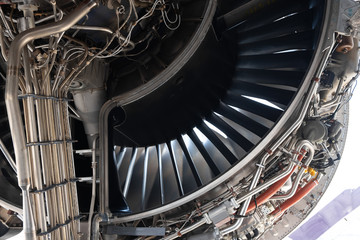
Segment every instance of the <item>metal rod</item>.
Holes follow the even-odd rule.
[[[70,28],[72,29],[81,30],[96,31],[100,31],[105,32],[111,34],[113,34],[113,31],[110,29],[105,27],[91,26],[77,25],[75,25]]]
[[[9,164],[14,171],[16,174],[17,172],[16,164],[9,152],[4,144],[0,138],[0,149],[7,160]]]
[[[3,22],[5,27],[8,32],[10,38],[13,39],[15,38],[8,23],[4,13],[2,9],[2,7],[0,7],[0,17]]]
[[[8,58],[6,50],[7,50],[6,48],[4,35],[2,26],[1,25],[0,23],[0,40],[1,52],[2,56],[6,63],[8,60]]]
[[[5,93],[5,98],[11,133],[16,157],[18,174],[18,182],[23,194],[24,218],[24,226],[25,238],[26,240],[35,239],[36,233],[32,211],[30,207],[29,199],[30,176],[28,155],[25,140],[24,125],[22,121],[20,108],[17,96],[18,96],[19,71],[20,61],[20,55],[22,50],[30,41],[48,36],[54,34],[63,32],[67,30],[76,23],[94,7],[96,6],[96,3],[92,1],[87,1],[78,7],[61,21],[45,25],[24,31],[15,37],[10,47],[8,59],[7,79]],[[0,10],[0,16],[2,11]]]
[[[291,189],[287,194],[279,195],[274,196],[269,199],[272,200],[278,200],[291,198],[296,192],[297,188],[302,177],[307,168],[304,167],[308,167],[310,163],[313,159],[314,153],[315,151],[313,146],[310,142],[308,143],[304,143],[304,145],[303,146],[308,148],[308,151],[309,155],[308,155],[306,160],[302,167],[297,174],[296,178],[293,185]]]
[[[36,119],[34,105],[34,98],[27,98],[23,100],[25,121],[25,125],[27,138],[27,142],[37,142],[38,140],[37,122]],[[29,152],[29,163],[31,167],[32,188],[42,191],[43,187],[41,168],[39,146],[32,146],[28,148]],[[41,193],[32,196],[34,201],[34,207],[36,210],[37,214],[33,215],[36,217],[37,228],[43,231],[47,231],[45,207],[44,195]],[[31,82],[30,65],[29,57],[27,49],[23,49],[23,62],[25,79],[26,87],[26,92],[32,94]],[[40,239],[45,239],[44,236]]]
[[[92,170],[92,194],[90,208],[89,212],[88,227],[88,240],[92,239],[91,238],[92,219],[94,211],[95,202],[96,198],[96,173],[97,169],[96,154],[96,143],[98,139],[98,136],[97,136],[93,139],[92,152],[92,166],[91,164]]]
[[[267,181],[263,184],[257,187],[256,186],[259,180],[264,166],[270,154],[266,153],[262,158],[249,188],[249,190],[247,193],[236,200],[238,204],[244,202],[240,211],[239,215],[245,215],[246,212],[251,200],[251,197],[255,194],[265,189],[270,186],[274,183],[286,176],[290,173],[295,165],[296,160],[297,156],[295,153],[291,162],[285,171]],[[223,236],[238,229],[242,225],[243,218],[240,218],[232,225],[220,231],[220,235]],[[296,152],[298,152],[305,146],[313,146],[307,140],[303,140],[298,143],[296,148]]]
[[[203,225],[206,224],[206,220],[204,217],[197,222],[182,230],[171,235],[165,237],[160,240],[172,240],[177,238],[189,232],[190,232]]]

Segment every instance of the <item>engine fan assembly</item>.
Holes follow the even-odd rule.
[[[0,2],[1,83],[0,106],[1,139],[0,144],[0,220],[0,236],[6,237],[22,229],[23,239],[163,239],[282,239],[300,224],[319,201],[334,174],[343,151],[348,121],[348,104],[359,73],[358,35],[360,14],[360,5],[355,1],[307,0],[299,1],[277,0],[105,0],[99,1],[11,0]]]

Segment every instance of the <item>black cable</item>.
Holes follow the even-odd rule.
[[[257,238],[255,237],[259,236],[259,230],[257,228],[253,230],[253,234],[254,232],[253,238]]]

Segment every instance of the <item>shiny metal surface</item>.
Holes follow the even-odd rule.
[[[26,127],[30,131],[26,140],[21,115],[18,99],[18,91],[20,56],[23,49],[29,42],[35,39],[40,38],[65,31],[77,22],[97,4],[89,0],[86,4],[79,7],[61,21],[25,31],[15,37],[10,47],[8,59],[8,68],[5,98],[17,164],[19,186],[22,190],[23,198],[23,209],[24,229],[26,240],[35,239],[36,231],[33,212],[31,208],[29,191],[30,189],[30,177],[35,181],[35,187],[41,191],[42,185],[39,181],[41,180],[41,173],[35,171],[39,170],[39,154],[36,147],[26,148],[26,142],[37,142],[38,139],[36,135],[34,103],[32,98],[25,99],[25,109],[27,105],[29,113],[26,123],[31,125]],[[64,208],[73,204],[69,194],[58,199],[51,197],[48,201],[50,213],[57,207],[61,223],[66,221],[63,210],[69,212],[70,210]],[[38,226],[36,226],[46,232],[47,227],[45,221],[45,211],[43,194],[35,196],[37,209],[40,215],[36,213]],[[54,111],[51,101],[50,100],[40,101],[41,109],[45,110],[47,113],[60,114],[60,106],[57,102],[58,109]],[[64,166],[59,165],[55,165],[55,181],[59,183],[65,180],[61,178],[60,173],[65,171]],[[49,131],[50,129],[53,142],[57,135],[65,133],[55,132],[61,129],[55,130],[55,121],[50,119]],[[33,160],[30,164],[34,164],[35,176],[31,176],[28,155],[28,150]],[[62,239],[69,239],[70,235],[69,229],[62,228],[61,233]],[[29,71],[26,67],[27,62],[25,62],[25,70],[27,87],[32,81]],[[52,150],[61,154],[68,155],[65,158],[69,157],[68,153],[61,151],[63,150],[55,146]],[[60,196],[64,196],[63,192],[59,189],[54,189]],[[57,156],[47,152],[53,157],[58,161]],[[45,166],[45,172],[51,169]],[[55,218],[51,222],[55,223]]]
[[[3,154],[7,160],[14,171],[16,174],[17,172],[16,164],[14,160],[7,149],[2,140],[0,138],[0,149]]]
[[[189,233],[185,238],[196,239],[202,231],[209,231],[200,238],[233,239],[246,237],[237,234],[247,233],[256,235],[254,228],[259,226],[244,217],[252,199],[290,173],[298,163],[298,153],[305,148],[308,153],[300,168],[295,171],[296,177],[290,190],[273,195],[269,204],[261,204],[261,209],[256,206],[254,217],[256,223],[272,223],[277,221],[266,213],[279,206],[280,201],[294,196],[298,187],[311,179],[310,174],[304,174],[314,157],[315,152],[321,149],[338,151],[337,142],[319,145],[302,139],[301,132],[305,119],[320,116],[328,116],[345,101],[350,88],[344,88],[346,79],[340,78],[334,98],[329,101],[321,101],[319,94],[322,90],[320,81],[336,47],[335,33],[339,26],[334,23],[339,16],[332,14],[338,4],[331,1],[326,1],[323,27],[319,25],[318,43],[313,42],[314,49],[294,49],[299,55],[309,51],[308,65],[300,70],[294,67],[293,71],[304,72],[297,87],[259,82],[259,93],[267,87],[293,92],[287,105],[281,102],[258,98],[280,111],[277,121],[219,100],[221,108],[211,109],[212,118],[198,114],[200,124],[190,125],[174,139],[170,133],[163,142],[160,136],[153,144],[128,144],[124,139],[114,137],[116,131],[133,140],[120,129],[122,114],[132,122],[138,121],[130,118],[128,105],[159,89],[178,72],[200,46],[199,42],[204,40],[208,26],[213,31],[213,15],[217,8],[217,1],[210,1],[206,13],[211,18],[199,21],[199,29],[206,31],[195,31],[194,38],[182,47],[178,57],[155,76],[153,80],[122,93],[104,103],[108,93],[109,82],[121,81],[125,78],[108,79],[106,74],[98,74],[104,77],[98,86],[86,89],[82,85],[90,78],[101,79],[95,74],[81,75],[81,71],[90,69],[92,60],[98,59],[101,67],[105,58],[124,57],[139,44],[131,38],[133,28],[140,20],[129,21],[131,14],[119,17],[116,8],[118,31],[107,25],[97,26],[92,22],[87,26],[88,16],[84,17],[97,4],[92,1],[87,1],[69,13],[61,11],[54,0],[48,14],[34,22],[36,28],[25,30],[16,36],[13,23],[21,24],[23,20],[10,18],[0,11],[0,18],[3,22],[0,37],[1,52],[8,65],[6,89],[6,103],[17,166],[1,140],[0,147],[10,165],[18,174],[18,180],[22,193],[23,211],[5,202],[0,204],[23,214],[26,240],[65,239],[81,239],[79,200],[77,189],[83,183],[92,197],[84,213],[90,217],[84,221],[88,239],[112,238],[103,229],[112,224],[137,228],[156,227],[167,230],[164,239],[175,239]],[[225,23],[233,26],[237,12],[247,12],[261,1],[256,0],[225,15]],[[102,48],[88,43],[94,40],[85,36],[90,31],[102,32],[101,36],[108,36],[106,45]],[[239,122],[253,120],[254,124],[249,129],[228,117],[231,113],[240,118]],[[234,136],[243,136],[250,144],[249,150],[234,140]],[[145,17],[165,1],[158,0],[153,4],[149,3]],[[75,162],[84,168],[80,178],[76,178],[74,158],[82,160]],[[129,23],[127,37],[122,36],[120,24],[122,20]],[[74,152],[72,132],[78,140],[79,131],[81,135],[80,147]],[[139,125],[146,123],[147,112],[139,120]],[[91,174],[85,167],[91,157]],[[248,98],[245,90],[238,93],[240,97]],[[131,11],[136,10],[133,1],[129,1]],[[238,85],[245,86],[251,82],[251,78]],[[50,20],[56,21],[42,26],[37,25]],[[113,201],[120,201],[119,206],[111,207]],[[315,14],[311,6],[307,6],[310,14]],[[115,107],[119,116],[111,115]],[[140,209],[131,208],[134,201]],[[39,38],[47,39],[42,42],[33,42]],[[13,38],[9,52],[6,47]],[[119,193],[109,195],[115,188]],[[250,52],[244,51],[245,60]],[[162,14],[165,22],[164,10],[159,8]],[[83,122],[70,121],[70,117]],[[20,112],[19,98],[23,105]],[[115,125],[108,124],[114,118]],[[85,129],[76,131],[79,125]],[[95,204],[98,197],[98,212]],[[324,112],[316,113],[322,107]],[[265,131],[263,136],[256,133]],[[85,159],[89,160],[85,163],[79,162]],[[97,183],[100,187],[97,196]],[[178,17],[174,4],[175,16]],[[69,103],[74,98],[75,104]]]

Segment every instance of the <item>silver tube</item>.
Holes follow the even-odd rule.
[[[70,105],[68,105],[69,108],[74,114],[77,118],[77,120],[78,118],[81,122],[82,120],[80,116],[76,110],[77,109],[73,109],[75,108]]]
[[[26,188],[22,188],[22,193],[23,213],[23,229],[25,237],[25,240],[35,240],[36,238],[36,231],[35,227],[34,218],[33,214],[32,205],[30,202],[29,190],[29,186]]]
[[[237,199],[237,204],[244,202],[240,211],[240,215],[245,215],[246,212],[251,200],[251,197],[255,194],[265,189],[270,186],[274,183],[288,175],[292,170],[295,165],[295,160],[297,157],[297,155],[294,155],[292,160],[287,169],[280,174],[274,177],[263,184],[257,187],[256,186],[259,179],[264,165],[270,154],[266,153],[261,160],[257,171],[252,181],[248,192],[244,195]],[[220,235],[223,236],[238,229],[242,225],[243,218],[241,218],[236,220],[234,224],[220,231]],[[312,144],[306,140],[302,140],[297,144],[296,151],[299,152],[304,146],[308,146]]]
[[[25,138],[22,120],[17,116],[21,116],[19,104],[17,97],[18,95],[18,71],[20,63],[20,57],[21,51],[26,44],[35,39],[45,37],[54,34],[62,32],[67,30],[76,23],[94,7],[96,3],[92,1],[87,1],[87,3],[80,6],[61,21],[49,24],[25,31],[16,36],[10,47],[7,76],[7,80],[5,92],[5,98],[7,109],[14,147],[16,159],[18,159],[20,167],[18,168],[19,174],[19,186],[28,185],[29,181],[28,164],[26,160],[27,158],[27,152],[25,142]]]
[[[244,201],[248,198],[257,193],[263,190],[279,180],[283,178],[289,174],[292,170],[295,165],[295,160],[297,156],[296,154],[287,168],[287,169],[280,174],[272,178],[264,183],[253,189],[244,195],[237,199],[238,204],[242,203]],[[310,143],[306,140],[301,140],[297,145],[296,151],[299,152],[303,146],[304,146],[308,143]]]
[[[30,180],[29,164],[25,140],[25,136],[18,98],[19,67],[20,65],[20,55],[23,48],[31,41],[35,39],[66,31],[73,25],[75,24],[94,7],[96,6],[96,3],[92,1],[86,1],[85,4],[79,6],[65,18],[58,22],[45,25],[32,29],[26,30],[15,37],[10,47],[8,59],[7,79],[5,93],[5,98],[11,133],[17,162],[18,176],[18,183],[23,193],[24,217],[24,229],[26,237],[25,239],[34,239],[36,234],[32,213],[29,205],[28,200]]]
[[[296,178],[293,185],[291,189],[287,194],[279,195],[274,196],[269,199],[272,200],[279,200],[291,198],[296,192],[297,188],[302,177],[306,169],[304,166],[308,167],[310,163],[313,159],[314,153],[315,151],[313,146],[310,142],[308,143],[304,143],[303,147],[304,146],[308,147],[309,156],[307,158],[303,166],[299,171],[297,174]]]
[[[96,215],[93,220],[92,227],[93,225],[92,232],[92,238],[90,239],[95,240],[99,240],[100,233],[99,232],[99,226],[100,222],[104,219],[99,215]]]
[[[6,63],[8,60],[8,59],[6,51],[6,47],[4,37],[3,29],[0,23],[0,40],[1,52],[2,56]]]
[[[10,210],[17,213],[20,219],[21,219],[21,215],[23,214],[23,209],[22,209],[11,204],[7,202],[0,199],[0,205],[4,208],[8,210]]]
[[[201,226],[205,224],[206,224],[206,220],[207,219],[203,218],[202,219],[186,228],[185,228],[182,230],[171,235],[165,237],[160,240],[172,240],[178,238],[180,236],[192,231]]]
[[[37,123],[35,113],[34,102],[34,98],[28,98],[23,100],[24,108],[24,114],[26,117],[25,119],[28,141],[33,142],[38,142],[38,135],[36,123]],[[32,146],[28,148],[29,152],[29,157],[31,169],[32,182],[32,186],[38,190],[42,190],[43,186],[41,168],[40,159],[40,155],[38,146]],[[31,196],[34,201],[34,208],[37,213],[35,216],[38,229],[39,228],[43,231],[47,230],[44,195],[42,194],[36,194]],[[32,81],[31,79],[29,59],[28,52],[26,48],[23,52],[23,58],[24,72],[27,91],[28,93],[32,93],[31,87],[30,85]],[[45,239],[42,236],[41,239]]]
[[[71,27],[71,29],[80,30],[98,31],[106,32],[107,33],[112,34],[114,33],[110,28],[94,26],[77,25],[75,25]]]
[[[254,176],[250,185],[248,194],[244,195],[243,197],[245,201],[240,211],[240,215],[245,215],[246,212],[251,200],[251,196],[256,193],[249,194],[249,193],[254,192],[256,186],[260,178],[263,169],[267,160],[270,155],[268,152],[261,159],[256,172]],[[241,218],[236,220],[236,222],[232,225],[220,231],[220,236],[223,236],[238,229],[241,225],[243,221],[243,218]],[[291,171],[292,167],[293,166],[289,166],[287,170]],[[243,201],[237,200],[235,201],[239,204]],[[285,176],[288,174],[284,175]]]
[[[89,213],[88,226],[88,240],[92,239],[91,238],[91,234],[92,220],[94,210],[96,195],[96,164],[97,166],[96,157],[96,143],[98,139],[98,136],[97,136],[93,139],[92,152],[92,175],[93,173],[92,180],[92,193],[90,209]]]
[[[55,18],[55,16],[53,15],[51,15],[40,19],[36,21],[35,22],[36,26],[37,25],[39,24]],[[62,14],[60,11],[58,14],[57,12],[57,17],[58,15],[60,19]]]
[[[14,39],[15,38],[8,23],[4,13],[1,7],[0,8],[0,17],[3,22],[5,27],[8,32],[11,39]]]
[[[4,155],[8,162],[10,166],[11,166],[15,173],[17,173],[16,163],[15,162],[4,144],[0,138],[0,149]]]
[[[241,225],[244,219],[245,218],[238,218],[235,223],[232,225],[220,231],[220,236],[225,236],[225,235],[237,230]],[[248,207],[251,201],[251,197],[250,197],[246,199],[241,209],[239,214],[241,215],[245,215]]]

